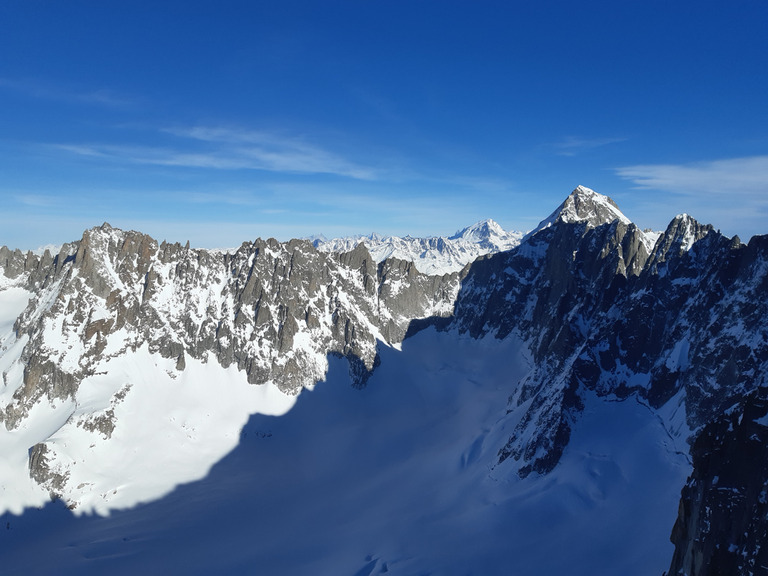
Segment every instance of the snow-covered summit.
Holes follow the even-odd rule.
[[[610,197],[600,194],[589,188],[579,185],[571,193],[559,207],[547,218],[541,222],[531,234],[535,233],[552,225],[556,222],[572,223],[584,222],[592,228],[618,220],[626,225],[632,223],[621,211],[616,204]]]
[[[625,226],[632,224],[631,220],[624,215],[614,200],[607,196],[600,194],[589,188],[579,185],[571,193],[559,207],[525,237],[531,237],[556,223],[563,223],[567,224],[584,223],[587,229],[591,229],[618,221]],[[637,230],[638,236],[648,254],[652,251],[662,232],[650,230]]]
[[[493,252],[498,251],[504,251],[512,248],[519,244],[521,237],[520,232],[509,231],[505,231],[498,223],[491,219],[487,219],[476,223],[455,233],[449,240],[457,241],[461,240],[477,244]]]
[[[322,237],[316,237],[312,240],[315,247],[324,252],[348,252],[361,243],[365,244],[374,259],[379,262],[391,257],[413,262],[420,272],[432,275],[439,275],[459,271],[467,264],[484,255],[509,250],[518,245],[523,236],[523,232],[505,231],[495,220],[487,219],[458,231],[450,237],[425,237],[421,238],[390,236],[382,236],[375,233],[327,240]]]

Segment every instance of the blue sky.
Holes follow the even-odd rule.
[[[320,233],[331,236],[361,233],[445,235],[487,217],[509,229],[528,230],[547,216],[578,183],[613,197],[626,215],[642,227],[664,228],[675,214],[685,212],[743,240],[768,229],[768,4],[764,0],[710,1],[517,2],[397,1],[133,2],[11,0],[0,4],[0,243],[26,249],[78,239],[84,229],[103,222],[202,247],[236,246],[259,236],[286,239]]]

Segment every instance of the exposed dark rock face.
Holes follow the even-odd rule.
[[[48,487],[52,499],[60,497],[60,492],[63,488],[68,476],[49,470],[47,455],[48,449],[45,443],[40,443],[30,448],[29,466],[30,468],[30,477],[41,485]]]
[[[548,473],[558,462],[582,405],[580,391],[586,389],[621,398],[636,394],[658,409],[675,397],[686,409],[687,425],[697,440],[693,451],[695,474],[683,495],[680,517],[673,536],[677,550],[670,574],[758,574],[768,563],[760,549],[766,531],[766,428],[753,420],[764,414],[764,388],[768,366],[768,236],[755,237],[746,246],[737,238],[730,239],[684,215],[673,220],[649,253],[638,229],[619,220],[601,224],[601,216],[586,222],[553,217],[554,223],[528,237],[517,250],[478,261],[469,272],[457,302],[455,324],[472,335],[517,333],[532,346],[533,369],[510,396],[508,414],[517,422],[513,434],[499,452],[499,463],[511,458],[518,461],[518,474]],[[751,400],[718,425],[707,424],[747,396]],[[581,214],[599,214],[582,198],[573,204]]]
[[[360,386],[377,364],[377,336],[392,344],[401,341],[412,318],[450,314],[459,286],[459,275],[425,276],[406,263],[393,260],[377,266],[363,244],[346,254],[319,253],[308,241],[293,240],[284,244],[271,239],[245,243],[233,254],[190,249],[179,244],[160,244],[143,234],[118,230],[106,225],[86,231],[79,242],[64,245],[58,256],[25,254],[1,248],[2,273],[35,294],[26,311],[16,321],[17,334],[29,338],[23,352],[24,382],[0,417],[8,428],[14,428],[40,398],[58,399],[73,398],[82,379],[92,373],[95,365],[109,356],[147,345],[150,351],[175,360],[178,371],[184,369],[187,357],[217,360],[224,368],[234,364],[255,384],[274,380],[284,391],[295,392],[324,378],[327,354],[337,354],[350,359],[350,372]]]
[[[106,224],[85,232],[80,241],[64,245],[57,257],[0,249],[1,274],[34,294],[29,304],[14,325],[18,337],[27,339],[21,355],[23,381],[0,413],[0,419],[8,430],[16,428],[39,401],[74,400],[81,382],[112,357],[146,346],[150,352],[175,360],[176,370],[183,371],[189,358],[220,363],[225,368],[233,365],[245,372],[250,383],[257,384],[269,381],[291,394],[324,378],[329,354],[346,357],[354,386],[363,386],[378,362],[377,338],[389,343],[401,342],[412,319],[450,314],[460,285],[459,274],[425,277],[409,263],[394,261],[376,265],[363,244],[344,254],[320,253],[307,241],[280,243],[272,239],[247,242],[233,253],[189,249],[187,245],[159,243],[142,233],[117,230]],[[58,496],[66,479],[49,469],[44,442],[31,451],[30,469],[32,477]],[[95,415],[78,415],[76,425],[109,438],[115,427],[114,405],[121,400],[117,393],[110,408]]]
[[[511,458],[518,461],[520,475],[548,472],[557,464],[582,405],[580,390],[624,398],[635,393],[657,409],[676,396],[685,404],[689,429],[695,431],[763,381],[768,365],[768,240],[755,236],[748,246],[728,238],[684,215],[675,219],[653,245],[640,229],[616,216],[606,199],[577,191],[539,229],[527,237],[517,249],[476,261],[468,272],[457,302],[453,325],[477,338],[488,333],[500,338],[514,332],[530,345],[533,368],[527,377],[512,389],[508,411],[516,424],[508,443],[499,450],[499,463]]]
[[[764,574],[768,569],[768,550],[765,546],[765,539],[768,532],[768,389],[760,388],[729,409],[722,417],[704,427],[694,443],[692,451],[694,469],[682,494],[678,517],[671,536],[675,551],[669,571],[669,575],[706,576]]]
[[[615,205],[605,203],[606,199],[576,190],[548,220],[548,224],[527,237],[518,249],[476,262],[469,271],[456,307],[456,323],[475,337],[490,333],[500,338],[514,332],[530,344],[534,369],[514,390],[508,409],[520,418],[513,434],[499,452],[499,463],[511,457],[520,462],[519,473],[524,476],[532,472],[546,473],[556,465],[569,438],[573,414],[581,409],[580,386],[596,389],[601,386],[615,394],[616,383],[600,383],[611,376],[594,355],[594,348],[606,347],[605,340],[616,327],[616,315],[610,313],[626,289],[627,283],[642,272],[649,255],[642,233],[636,226],[617,218]]]

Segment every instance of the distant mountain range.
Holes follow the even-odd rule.
[[[0,564],[4,573],[134,574],[143,570],[182,574],[476,574],[669,575],[760,574],[768,564],[768,320],[768,236],[756,236],[745,244],[681,214],[661,233],[639,230],[608,197],[581,186],[527,235],[504,231],[490,220],[444,239],[359,237],[321,242],[256,240],[230,252],[199,250],[104,225],[85,231],[81,239],[38,254],[0,247]]]
[[[390,257],[413,262],[417,269],[424,274],[439,275],[459,271],[480,256],[508,250],[518,245],[525,233],[513,231],[506,231],[493,220],[488,219],[461,230],[448,237],[428,237],[424,238],[385,236],[374,234],[332,239],[317,238],[313,239],[314,246],[323,252],[348,252],[360,244],[364,244],[376,262],[382,262]]]

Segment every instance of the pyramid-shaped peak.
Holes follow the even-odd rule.
[[[578,185],[572,192],[571,195],[585,195],[589,196],[600,195],[590,188],[582,185]]]
[[[498,223],[491,219],[486,219],[476,223],[455,233],[450,239],[455,239],[464,238],[474,240],[478,240],[487,239],[492,236],[503,236],[507,234],[505,230]]]
[[[569,223],[577,223],[584,222],[591,228],[611,223],[617,220],[627,225],[631,222],[620,210],[614,201],[607,196],[600,194],[589,188],[580,185],[576,187],[561,205],[547,218],[541,222],[537,228],[532,231],[531,235],[551,226],[556,222]]]
[[[610,197],[600,194],[589,188],[579,185],[571,193],[561,207],[560,212],[565,212],[565,216],[578,220],[582,220],[586,219],[591,220],[594,215],[604,216],[608,222],[618,219],[629,223],[629,220],[625,217],[616,204]]]

